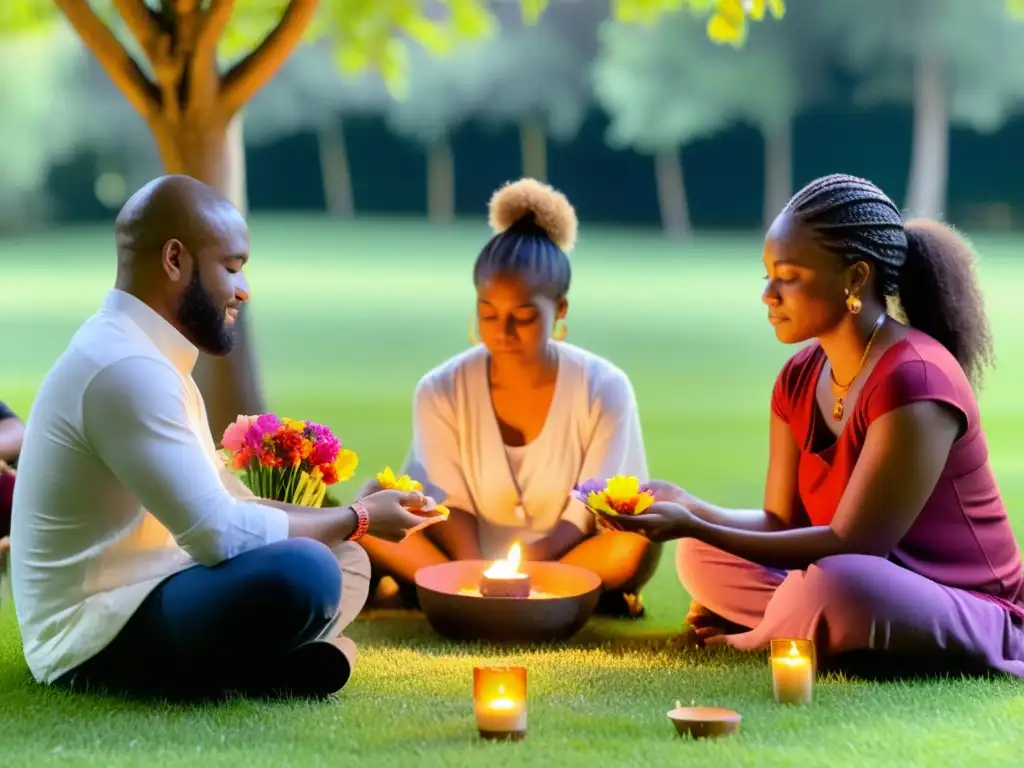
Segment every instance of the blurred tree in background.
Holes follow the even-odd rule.
[[[600,51],[594,67],[594,89],[599,102],[612,118],[607,137],[612,146],[633,149],[652,156],[663,225],[667,233],[685,238],[692,232],[679,149],[737,122],[747,122],[760,129],[765,139],[766,186],[765,203],[766,217],[774,215],[791,194],[791,121],[804,102],[819,90],[813,60],[817,50],[812,36],[784,31],[781,27],[790,25],[791,13],[785,25],[769,25],[748,43],[741,56],[708,42],[699,19],[683,14],[670,17],[655,26],[640,26],[611,22],[602,30]],[[802,34],[806,25],[796,25]]]
[[[818,16],[815,23],[824,44],[839,54],[843,63],[859,77],[856,98],[863,105],[888,102],[912,103],[914,112],[911,163],[905,205],[914,216],[939,217],[944,213],[948,187],[950,125],[962,125],[983,133],[997,130],[1012,116],[1020,113],[1024,94],[1024,67],[1019,64],[1024,47],[1024,24],[1008,23],[1005,0],[861,0],[851,3],[810,3],[805,11]],[[1011,11],[1019,0],[1010,0]]]
[[[47,201],[44,186],[48,167],[75,152],[78,139],[74,108],[65,99],[54,99],[54,93],[61,93],[79,61],[79,43],[69,31],[63,30],[54,35],[42,34],[23,35],[0,46],[0,128],[0,178],[0,231],[23,225],[26,220],[37,220],[46,215]],[[31,79],[24,76],[26,72],[33,72]]]
[[[351,218],[356,208],[344,128],[345,120],[358,116],[377,115],[384,111],[392,99],[378,74],[368,70],[348,76],[341,73],[332,56],[333,50],[327,41],[319,41],[297,51],[268,85],[258,93],[246,109],[246,141],[257,147],[304,131],[314,132],[317,141],[321,178],[327,213],[336,218]]]

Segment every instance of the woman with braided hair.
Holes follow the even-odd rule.
[[[763,509],[742,511],[715,507],[668,483],[656,483],[657,502],[648,514],[616,523],[616,528],[642,533],[654,541],[678,540],[678,573],[695,602],[690,611],[691,638],[747,650],[760,649],[775,637],[812,638],[825,665],[869,675],[997,671],[1024,677],[1024,577],[1020,554],[990,462],[975,391],[992,357],[992,344],[968,244],[950,228],[933,221],[904,221],[896,205],[873,183],[850,175],[831,175],[814,181],[794,196],[769,229],[764,248],[766,278],[763,299],[778,340],[789,345],[813,340],[790,358],[777,378],[771,398],[770,454]]]

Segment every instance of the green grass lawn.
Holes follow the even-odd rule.
[[[153,707],[38,690],[27,675],[9,600],[0,612],[0,764],[177,765],[399,765],[683,765],[802,766],[886,764],[941,765],[1015,765],[1024,749],[1024,686],[1012,680],[877,685],[823,680],[812,708],[796,710],[773,706],[765,656],[673,651],[666,641],[680,630],[687,601],[675,578],[670,548],[646,597],[650,616],[638,623],[596,620],[564,648],[455,647],[435,638],[422,616],[398,612],[365,615],[350,629],[362,652],[356,676],[338,700],[323,705],[239,702],[211,708]],[[330,423],[362,459],[351,489],[386,463],[401,463],[409,442],[411,393],[421,373],[464,347],[472,303],[471,262],[487,236],[483,227],[440,230],[399,222],[335,225],[317,219],[256,222],[253,235],[252,308],[265,384],[274,410]],[[652,472],[724,505],[758,505],[764,482],[769,393],[778,368],[792,350],[776,343],[759,300],[762,272],[757,238],[709,237],[688,246],[670,246],[655,235],[586,229],[577,251],[568,339],[614,360],[631,375],[638,395]],[[81,321],[93,311],[113,279],[112,237],[107,231],[81,230],[0,243],[0,328],[4,328],[0,398],[26,413],[36,386]],[[1024,273],[1019,240],[979,240],[986,296],[997,339],[998,364],[981,398],[995,467],[1011,510],[1024,509],[1024,411],[1018,389],[1024,370],[1024,339],[1019,332]],[[475,737],[470,695],[473,664],[508,660],[530,669],[530,733],[521,745],[482,744]],[[741,736],[719,742],[679,742],[664,714],[678,700],[737,708],[744,716]],[[1024,513],[1018,512],[1017,531],[1024,534]]]

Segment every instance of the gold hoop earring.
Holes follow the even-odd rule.
[[[845,294],[847,294],[846,305],[850,313],[856,315],[862,310],[862,302],[856,294],[851,294],[848,289]]]
[[[476,320],[475,315],[471,315],[468,328],[468,339],[471,346],[474,346],[480,343],[476,327]]]
[[[568,330],[566,322],[563,320],[557,320],[553,329],[551,337],[553,340],[560,341],[564,341],[567,337]]]

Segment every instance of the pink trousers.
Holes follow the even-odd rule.
[[[880,557],[846,554],[823,559],[804,570],[782,571],[765,568],[690,538],[678,541],[677,568],[681,583],[702,610],[691,611],[690,622],[693,627],[722,625],[726,632],[724,643],[741,650],[763,650],[774,637],[813,639],[824,669],[831,658],[841,668],[843,658],[852,662],[853,671],[871,674],[871,667],[879,667],[879,675],[890,662],[898,666],[913,663],[925,671],[1003,672],[1024,678],[1024,620],[1003,606],[963,590],[943,586]]]

